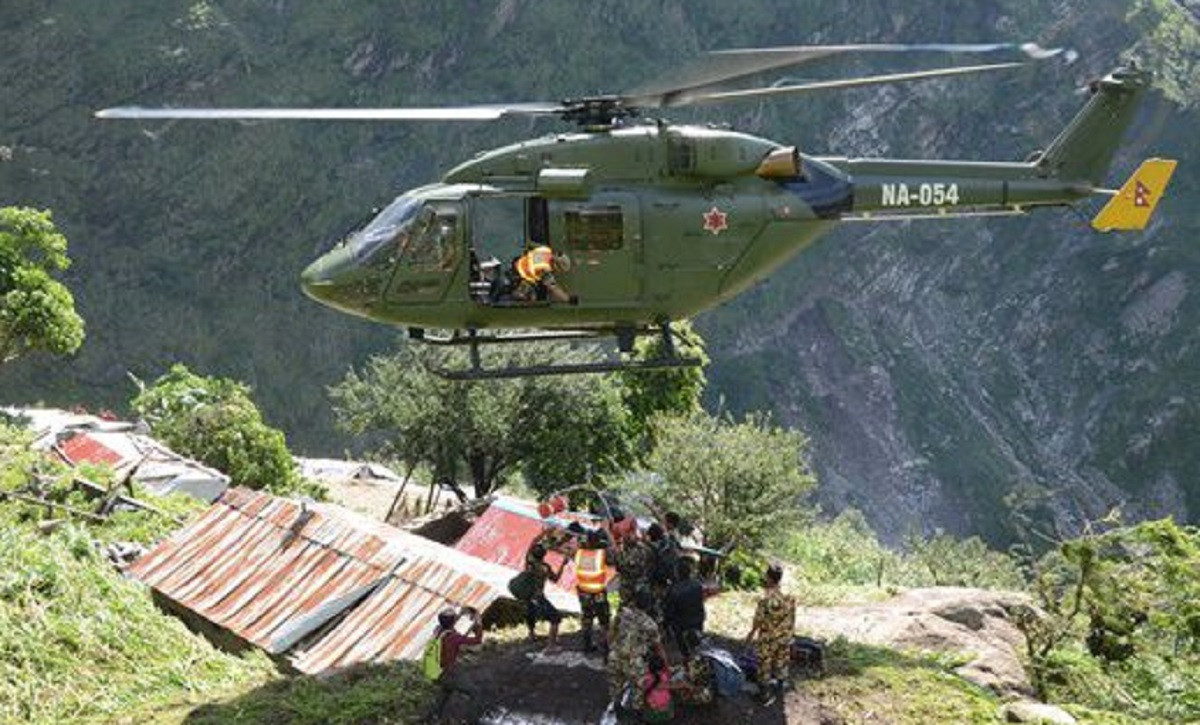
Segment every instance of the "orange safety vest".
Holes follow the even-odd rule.
[[[606,585],[606,560],[605,549],[579,549],[575,556],[575,569],[577,589],[581,592],[588,593],[600,593],[605,591]]]
[[[542,276],[551,271],[554,254],[549,246],[539,246],[530,250],[520,257],[516,264],[517,272],[522,279],[532,284],[538,282]]]

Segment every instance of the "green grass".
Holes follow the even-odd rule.
[[[998,722],[999,700],[991,693],[954,674],[951,669],[962,662],[946,656],[910,655],[887,649],[852,643],[839,639],[830,643],[826,653],[826,674],[823,678],[803,682],[800,687],[849,722],[927,723],[931,722],[986,723]]]
[[[157,611],[144,587],[120,577],[95,551],[92,538],[84,528],[69,523],[47,537],[7,518],[0,537],[0,722],[48,722],[106,720],[128,711],[183,698],[202,699],[247,683],[261,683],[275,676],[273,666],[262,654],[241,658],[221,653],[190,632],[180,622]]]
[[[423,677],[416,662],[397,662],[392,664],[357,667],[326,679],[314,677],[295,677],[276,680],[229,698],[195,708],[187,716],[187,722],[203,725],[225,725],[229,723],[288,723],[292,724],[383,723],[411,723],[421,721],[431,709],[436,691]],[[172,713],[160,713],[160,722],[169,721]]]

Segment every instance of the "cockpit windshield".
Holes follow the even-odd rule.
[[[347,241],[355,261],[362,265],[371,265],[384,260],[388,256],[382,251],[391,247],[394,251],[399,245],[390,244],[406,234],[421,205],[419,200],[406,196],[400,196],[381,212],[363,229],[350,235]]]
[[[457,258],[461,204],[451,201],[423,200],[401,195],[362,230],[351,235],[347,241],[355,261],[363,267],[391,266],[398,262],[406,268],[428,270],[451,270]]]

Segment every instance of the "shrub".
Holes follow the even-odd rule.
[[[150,423],[155,434],[176,451],[194,458],[229,475],[235,484],[283,495],[302,493],[322,499],[325,494],[322,488],[301,478],[281,431],[267,425],[250,397],[250,389],[242,383],[227,379],[198,376],[183,365],[177,364],[148,387],[143,387],[132,403],[133,408]]]

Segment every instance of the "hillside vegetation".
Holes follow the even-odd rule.
[[[104,553],[112,543],[151,545],[205,507],[183,494],[153,501],[162,512],[118,512],[101,523],[55,509],[52,513],[5,494],[27,490],[32,480],[43,480],[43,496],[79,511],[89,503],[69,487],[70,476],[43,457],[25,452],[26,436],[0,422],[0,723],[120,722],[223,722],[356,723],[366,721],[417,722],[431,705],[430,691],[411,663],[365,668],[323,681],[308,677],[284,678],[265,654],[253,649],[238,657],[217,649],[178,620],[157,609],[144,585],[122,578]],[[235,697],[241,700],[236,713],[215,719],[196,706]],[[103,479],[103,468],[90,471]]]
[[[713,108],[675,118],[709,120],[799,145],[805,152],[869,156],[1019,159],[1048,143],[1084,100],[1075,90],[1131,55],[1158,72],[1157,87],[1114,164],[1113,185],[1145,155],[1184,159],[1157,223],[1144,234],[1096,236],[1072,213],[1047,212],[1028,218],[850,227],[837,231],[761,287],[696,321],[713,353],[709,407],[767,411],[808,433],[826,508],[857,507],[891,544],[914,528],[981,535],[996,545],[1021,539],[1023,519],[1069,534],[1119,504],[1132,519],[1173,514],[1192,521],[1200,504],[1200,455],[1190,442],[1200,430],[1199,323],[1191,289],[1199,266],[1194,155],[1199,44],[1191,5],[1159,0],[1014,0],[952,8],[942,3],[765,2],[733,8],[726,2],[592,2],[581,5],[514,0],[342,7],[319,3],[179,0],[158,3],[12,0],[0,7],[0,203],[52,208],[76,258],[67,278],[91,332],[82,353],[66,362],[35,355],[6,370],[0,388],[5,398],[120,409],[131,393],[125,371],[150,380],[174,363],[247,382],[260,396],[266,418],[301,452],[330,455],[351,444],[335,432],[324,389],[392,343],[395,332],[315,306],[299,294],[296,276],[313,255],[371,208],[485,148],[557,128],[549,122],[506,121],[498,124],[100,123],[91,112],[118,104],[383,106],[538,100],[631,88],[704,49],[821,42],[1029,40],[1077,49],[1080,60],[990,76]]]

